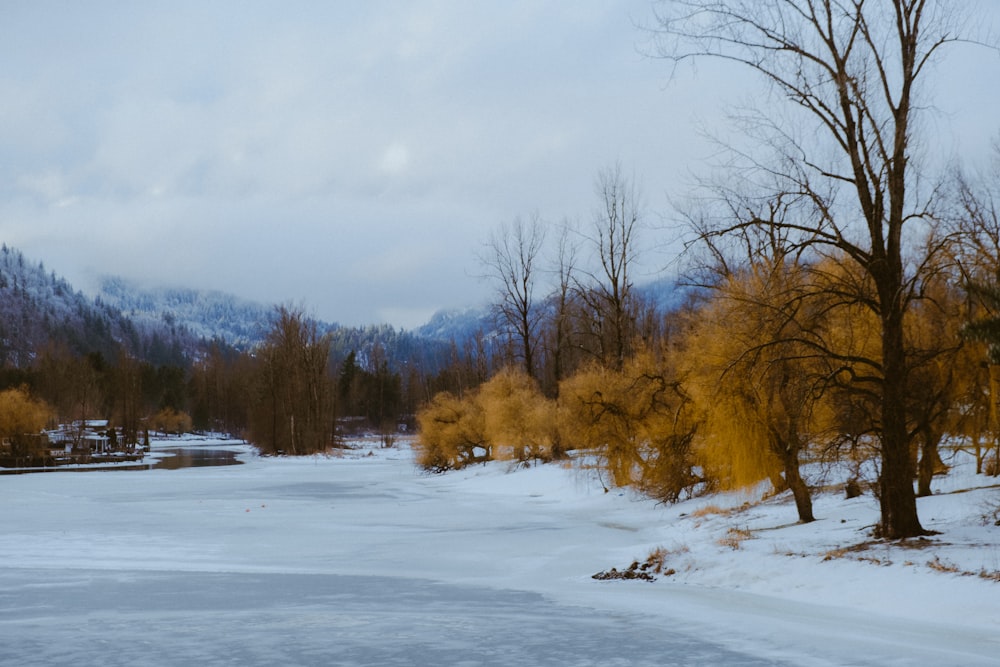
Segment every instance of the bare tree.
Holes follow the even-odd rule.
[[[281,306],[277,309],[275,320],[263,346],[258,350],[260,394],[258,404],[251,421],[251,436],[262,450],[271,453],[283,452],[294,455],[309,454],[325,450],[333,441],[332,385],[328,370],[331,343],[329,334],[320,335],[315,322],[299,311]]]
[[[663,56],[676,62],[703,57],[720,58],[750,68],[775,88],[787,110],[801,122],[801,137],[776,117],[777,105],[752,119],[754,129],[776,159],[749,156],[754,172],[765,177],[754,186],[800,197],[803,214],[780,223],[796,235],[795,242],[812,248],[817,254],[832,253],[857,266],[868,288],[853,295],[878,317],[882,351],[877,365],[864,380],[878,392],[878,434],[881,440],[880,535],[892,539],[924,534],[917,515],[906,413],[908,361],[904,345],[904,316],[918,294],[922,263],[907,261],[906,251],[930,210],[915,197],[914,113],[919,85],[932,58],[944,45],[957,40],[944,19],[955,12],[951,6],[934,0],[754,0],[674,0],[658,16]],[[751,208],[734,211],[734,221],[715,230],[718,234],[749,225],[774,224]]]
[[[536,353],[540,312],[535,301],[535,293],[539,270],[538,264],[545,238],[545,231],[542,221],[535,215],[528,220],[517,218],[510,224],[504,224],[492,234],[487,244],[486,254],[482,258],[497,289],[497,298],[494,305],[499,323],[517,347],[517,353],[528,376],[535,377]]]
[[[597,339],[599,354],[602,362],[616,369],[621,369],[630,351],[635,327],[635,308],[631,273],[638,251],[636,235],[641,221],[641,205],[639,192],[634,182],[624,175],[618,163],[598,173],[596,188],[601,207],[595,214],[589,241],[592,245],[596,258],[596,268],[589,272],[582,272],[576,283],[578,295],[590,312],[593,327],[589,333]]]

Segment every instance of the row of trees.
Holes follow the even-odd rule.
[[[640,194],[632,179],[625,176],[619,164],[599,173],[596,184],[600,204],[590,226],[581,228],[565,222],[560,226],[551,257],[545,257],[550,227],[537,216],[503,225],[491,235],[481,259],[498,291],[493,306],[494,324],[502,339],[495,356],[520,366],[527,376],[538,379],[546,395],[555,396],[560,382],[586,363],[593,362],[620,369],[632,352],[635,340],[660,335],[663,324],[653,304],[646,304],[634,288],[633,272],[639,259],[643,208]],[[543,285],[548,282],[555,286],[545,293]]]
[[[250,352],[237,352],[217,342],[211,345],[205,355],[194,363],[190,371],[190,398],[195,427],[243,434],[265,453],[307,454],[324,451],[335,445],[345,429],[362,428],[391,433],[414,412],[420,388],[425,382],[423,375],[405,378],[401,370],[392,368],[377,346],[363,361],[354,350],[341,360],[335,358],[331,333],[320,333],[317,322],[296,309],[279,306],[264,342]]]
[[[538,423],[542,433],[513,433],[491,427],[491,411],[505,412],[524,400],[517,392],[493,392],[493,378],[475,393],[439,396],[421,414],[420,459],[431,468],[454,466],[491,456],[582,449],[601,459],[612,484],[633,484],[667,500],[708,487],[745,484],[769,477],[777,489],[791,488],[802,521],[813,519],[808,487],[799,471],[802,460],[835,459],[873,468],[882,512],[878,533],[891,539],[921,535],[913,481],[919,472],[918,492],[928,493],[932,474],[941,466],[936,448],[946,435],[966,438],[983,462],[983,440],[997,441],[997,319],[1000,240],[992,191],[961,176],[923,193],[918,189],[917,110],[927,68],[940,51],[966,37],[954,31],[953,8],[928,0],[853,2],[800,0],[734,1],[679,0],[662,4],[657,26],[658,54],[677,64],[700,58],[718,58],[758,73],[775,93],[764,109],[741,110],[738,119],[745,141],[729,147],[729,170],[703,181],[697,203],[684,208],[696,298],[665,321],[636,298],[632,280],[642,211],[635,187],[616,167],[598,177],[599,211],[589,232],[564,234],[555,245],[554,289],[537,300],[544,234],[537,219],[504,226],[490,241],[485,259],[498,286],[497,314],[506,334],[508,363],[519,365],[522,381],[535,381],[551,404],[532,399],[549,416],[522,420],[525,427]],[[591,258],[577,266],[579,247],[592,249]]]
[[[524,461],[560,459],[569,450],[589,454],[606,474],[607,486],[632,486],[667,502],[712,489],[744,487],[769,479],[775,491],[791,490],[801,521],[813,520],[811,490],[800,470],[805,463],[840,463],[858,480],[868,478],[881,501],[881,397],[877,388],[881,350],[878,321],[863,303],[845,303],[843,286],[861,281],[848,265],[828,259],[812,264],[778,244],[765,262],[763,238],[761,254],[739,264],[716,265],[713,283],[666,317],[670,322],[655,339],[634,338],[622,366],[593,359],[581,363],[549,397],[516,359],[513,345],[486,383],[461,393],[441,392],[419,412],[418,463],[437,472],[491,459]],[[979,471],[1000,471],[997,432],[997,367],[990,360],[993,347],[977,340],[985,336],[996,346],[997,319],[982,318],[987,298],[967,289],[959,274],[939,268],[926,283],[924,298],[908,312],[903,328],[908,364],[905,411],[910,489],[916,478],[918,495],[930,495],[933,476],[944,469],[938,447],[947,438],[974,453]]]
[[[219,341],[204,344],[193,360],[175,365],[156,365],[133,356],[123,345],[109,358],[100,352],[77,354],[61,343],[47,344],[32,354],[30,364],[0,367],[0,388],[8,388],[9,410],[0,405],[0,436],[8,439],[39,431],[44,427],[96,419],[108,419],[123,447],[142,443],[147,431],[182,432],[193,429],[225,432],[250,439],[265,452],[308,453],[329,449],[346,427],[393,430],[416,410],[414,404],[428,380],[421,372],[410,378],[391,366],[377,348],[362,361],[354,351],[339,361],[331,351],[331,334],[319,334],[316,322],[295,309],[277,308],[266,341],[250,352],[240,352]],[[26,419],[6,418],[21,413]]]

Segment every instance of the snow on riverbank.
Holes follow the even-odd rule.
[[[624,595],[633,609],[656,615],[660,603],[675,604],[674,592],[701,598],[688,615],[709,627],[722,618],[722,609],[736,610],[732,622],[752,629],[750,635],[778,635],[771,622],[795,624],[797,609],[803,612],[802,625],[815,610],[801,610],[798,605],[822,606],[832,613],[831,627],[797,628],[856,643],[890,627],[905,628],[909,644],[931,652],[942,647],[1000,659],[1000,530],[1000,479],[974,474],[972,463],[957,454],[950,475],[934,480],[935,496],[917,500],[924,527],[940,534],[918,539],[891,542],[872,539],[872,531],[879,518],[878,502],[870,493],[848,500],[840,490],[817,494],[814,500],[817,522],[799,525],[790,492],[762,501],[738,493],[716,494],[668,506],[617,489],[600,498],[597,479],[587,481],[585,471],[570,471],[553,465],[510,473],[503,464],[453,473],[440,483],[458,494],[520,495],[530,503],[559,505],[629,537],[615,542],[596,540],[578,556],[568,560],[576,572],[625,570],[658,550],[663,556],[663,569],[673,572],[651,584],[641,580],[613,580],[596,583],[612,596]],[[927,654],[910,664],[963,664],[963,658],[928,662]]]
[[[716,495],[667,506],[618,490],[605,493],[590,472],[559,464],[514,470],[501,462],[437,476],[417,471],[406,447],[383,449],[373,445],[327,457],[261,458],[241,443],[208,439],[191,446],[236,448],[245,465],[214,468],[9,476],[0,480],[3,531],[0,535],[0,635],[19,638],[0,647],[0,664],[116,664],[95,637],[101,624],[151,646],[183,649],[147,664],[224,663],[238,643],[246,664],[384,664],[420,664],[420,657],[450,664],[619,664],[734,664],[733,650],[752,664],[980,665],[1000,662],[1000,583],[979,576],[1000,571],[1000,528],[983,519],[1000,503],[1000,492],[991,478],[971,474],[963,463],[934,485],[942,493],[919,501],[922,522],[941,535],[889,545],[869,537],[879,511],[871,495],[847,501],[840,492],[818,495],[814,524],[797,525],[794,506],[786,495],[753,504],[738,494]],[[659,549],[671,574],[654,581],[595,581],[590,575],[615,567],[621,570]],[[688,641],[666,645],[666,637],[677,632],[720,648],[700,648]],[[459,652],[429,653],[428,637]]]

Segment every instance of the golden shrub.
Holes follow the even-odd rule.
[[[668,366],[647,352],[640,352],[625,363],[621,371],[595,365],[577,373],[560,385],[560,424],[563,440],[577,448],[593,452],[615,486],[634,486],[655,497],[672,501],[702,480],[694,471],[691,448],[696,427],[685,391]]]
[[[440,392],[417,413],[419,436],[414,443],[418,465],[428,470],[439,471],[461,468],[468,464],[489,459],[491,455],[485,435],[484,417],[477,401],[472,398],[460,398],[448,392]]]
[[[0,391],[0,437],[14,438],[27,434],[39,433],[46,425],[52,414],[50,409],[46,403],[31,397],[26,389],[22,388]]]
[[[154,430],[164,433],[171,433],[178,434],[190,432],[192,428],[192,418],[186,413],[182,412],[170,407],[165,407],[151,418],[151,424]]]
[[[484,417],[485,439],[490,443],[495,458],[523,462],[533,459],[547,460],[552,458],[553,443],[556,437],[555,410],[554,404],[543,396],[536,382],[521,369],[509,367],[502,370],[481,387],[476,398]]]

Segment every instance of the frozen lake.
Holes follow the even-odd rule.
[[[418,665],[719,665],[752,666],[778,663],[744,655],[625,616],[556,605],[533,593],[443,584],[419,579],[318,574],[134,572],[25,570],[6,571],[0,577],[2,595],[0,663],[14,665]]]
[[[318,461],[312,466],[294,462],[257,460],[246,477],[216,470],[117,471],[96,475],[24,475],[20,532],[3,538],[6,565],[16,558],[20,566],[0,568],[0,664],[37,665],[228,665],[772,665],[774,661],[745,655],[658,626],[633,615],[560,605],[538,593],[450,582],[446,572],[423,572],[427,577],[404,576],[415,560],[428,562],[483,561],[486,569],[505,570],[488,531],[503,534],[545,531],[535,520],[523,526],[511,515],[501,525],[461,526],[469,515],[454,515],[433,483],[418,496],[413,486],[423,478],[404,461]],[[454,571],[456,580],[466,578],[475,565]]]
[[[433,477],[416,471],[406,450],[376,450],[372,456],[355,458],[261,459],[250,456],[244,465],[86,474],[59,473],[5,477],[0,482],[0,665],[787,665],[886,664],[990,664],[975,654],[954,662],[919,645],[922,629],[888,619],[860,618],[823,607],[695,588],[638,582],[595,582],[590,575],[609,566],[627,564],[647,537],[648,505],[601,489],[576,473],[554,466],[509,474],[495,467]],[[909,638],[911,661],[900,657],[900,637]]]

